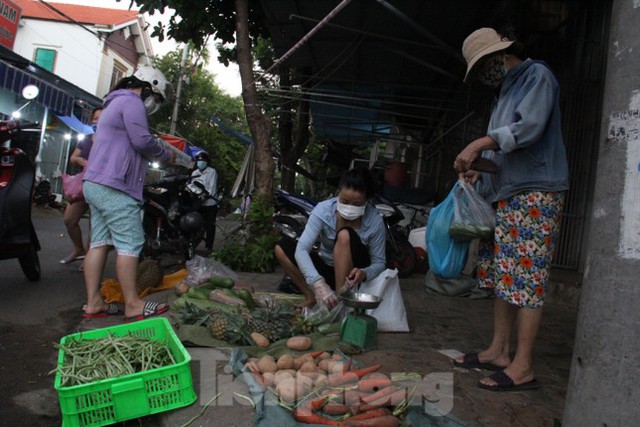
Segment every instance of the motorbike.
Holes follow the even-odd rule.
[[[158,258],[161,253],[179,253],[187,260],[193,259],[196,248],[205,235],[204,218],[198,211],[202,204],[209,196],[201,183],[192,181],[190,175],[175,175],[162,178],[157,182],[149,185],[145,185],[143,193],[143,226],[145,233],[145,245],[142,253],[142,257]]]
[[[17,258],[24,274],[31,281],[38,281],[41,276],[41,270],[38,253],[41,248],[31,217],[32,196],[35,178],[35,166],[21,149],[2,146],[0,150],[0,260]],[[40,125],[32,123],[23,123],[16,121],[0,121],[0,144],[3,144],[19,132],[26,129],[39,129]]]
[[[408,277],[413,273],[416,263],[416,253],[398,223],[405,217],[395,204],[381,195],[377,195],[372,198],[372,202],[383,219],[386,231],[386,255],[387,267],[392,269],[396,268],[400,277]],[[296,239],[302,234],[306,221],[317,202],[300,196],[291,194],[283,190],[276,190],[276,207],[279,213],[274,216],[274,224],[283,234]]]

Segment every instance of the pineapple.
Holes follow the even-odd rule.
[[[224,341],[226,340],[228,324],[226,317],[222,315],[216,315],[210,325],[209,330],[213,338]]]

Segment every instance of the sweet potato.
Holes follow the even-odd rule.
[[[278,359],[277,364],[278,370],[283,369],[294,369],[294,357],[289,354],[284,354]]]
[[[309,337],[303,336],[296,336],[288,339],[286,344],[289,349],[299,351],[304,351],[309,349],[312,345],[312,341]]]

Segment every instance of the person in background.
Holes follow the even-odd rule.
[[[367,202],[373,194],[373,185],[368,169],[351,169],[343,175],[339,183],[337,196],[320,203],[313,209],[303,232],[298,242],[285,235],[275,246],[275,255],[287,274],[305,297],[302,306],[311,307],[318,301],[331,308],[338,303],[334,290],[340,293],[359,283],[373,279],[385,270],[385,229],[383,221],[374,206]],[[321,241],[319,253],[314,253],[312,249],[317,240]]]
[[[191,178],[192,182],[200,182],[208,194],[208,198],[202,204],[200,211],[204,218],[205,224],[205,246],[208,251],[212,251],[216,230],[216,220],[218,212],[217,193],[218,173],[213,167],[209,166],[210,160],[208,153],[201,151],[196,156],[196,168],[192,173]]]
[[[100,294],[100,284],[110,246],[114,246],[117,252],[116,263],[117,278],[121,286],[125,302],[125,321],[139,320],[162,313],[168,309],[167,305],[143,300],[138,296],[136,285],[138,258],[145,241],[141,216],[142,193],[148,162],[152,160],[171,165],[175,159],[175,154],[167,149],[150,134],[147,116],[158,110],[159,104],[165,100],[171,85],[160,71],[152,67],[140,67],[132,76],[121,79],[106,97],[102,115],[84,177],[83,192],[91,210],[91,244],[85,260],[85,275],[87,302],[83,309],[83,316],[89,318],[116,314],[120,311],[116,305],[105,303]]]
[[[85,200],[81,200],[67,205],[64,215],[64,223],[68,234],[74,246],[73,251],[66,257],[58,262],[61,264],[67,264],[84,259],[86,252],[82,237],[82,231],[79,224],[80,220],[89,207]],[[98,121],[103,109],[99,107],[93,110],[92,117],[92,127],[95,133],[90,136],[79,141],[70,158],[70,163],[84,169],[87,163],[92,146]],[[79,269],[83,271],[84,260]]]
[[[535,340],[540,325],[554,249],[558,237],[565,194],[568,187],[568,166],[561,130],[558,83],[548,66],[542,62],[523,58],[523,47],[520,43],[504,38],[492,28],[482,28],[469,35],[463,44],[462,51],[468,66],[464,82],[477,81],[493,89],[497,96],[491,115],[486,135],[471,142],[455,157],[454,168],[462,179],[475,184],[481,175],[470,167],[479,156],[497,160],[499,171],[492,179],[483,174],[480,186],[496,206],[496,228],[493,241],[485,242],[480,250],[477,272],[480,288],[492,289],[495,295],[493,339],[486,349],[478,353],[469,353],[455,360],[455,365],[467,368],[483,368],[497,370],[493,375],[480,379],[479,387],[495,391],[525,390],[537,388],[532,360]],[[514,358],[510,358],[510,341],[513,327],[517,327],[517,346]]]

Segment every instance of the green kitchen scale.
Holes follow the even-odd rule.
[[[341,324],[341,340],[346,343],[350,344],[365,350],[372,348],[376,345],[377,327],[377,320],[373,317],[366,314],[364,310],[377,308],[382,300],[378,297],[373,295],[348,291],[340,296],[346,306],[350,307],[354,310],[348,313],[343,320]]]

